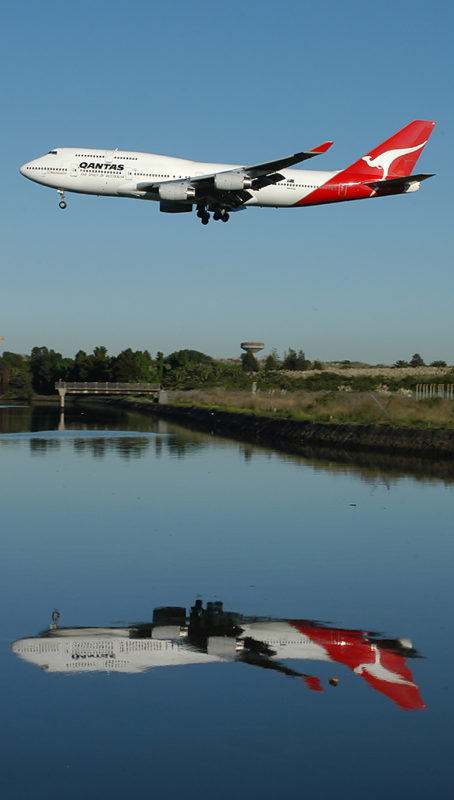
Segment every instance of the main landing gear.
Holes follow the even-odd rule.
[[[210,215],[206,209],[204,205],[198,205],[197,208],[197,216],[200,218],[203,225],[207,225],[210,219]]]
[[[57,189],[57,191],[60,196],[60,200],[59,205],[60,209],[66,209],[67,205],[67,204],[65,201],[65,195],[63,190],[61,190]]]
[[[220,209],[216,209],[213,214],[213,219],[216,220],[223,220],[221,221],[226,222],[229,220],[230,216],[226,208],[222,208]]]
[[[221,220],[226,223],[229,220],[230,216],[227,208],[215,207],[210,206],[210,211],[213,211],[213,220]],[[200,218],[203,225],[207,225],[210,219],[210,214],[204,205],[197,205],[197,216]]]

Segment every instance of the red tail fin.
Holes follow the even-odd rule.
[[[436,123],[432,121],[415,120],[406,126],[348,167],[336,176],[336,183],[341,176],[342,179],[367,180],[383,180],[411,175],[412,170],[431,134]]]

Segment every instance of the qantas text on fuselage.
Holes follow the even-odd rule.
[[[161,211],[169,213],[192,212],[194,205],[203,225],[207,225],[212,212],[214,220],[228,221],[230,213],[250,206],[291,208],[412,192],[419,189],[421,181],[432,175],[411,173],[435,125],[433,121],[415,120],[346,168],[334,171],[290,169],[293,165],[326,152],[333,143],[328,141],[308,151],[303,151],[289,156],[247,166],[218,163],[197,162],[175,157],[129,151],[82,148],[55,148],[44,155],[23,165],[20,170],[23,175],[33,181],[56,189],[60,197],[59,208],[66,209],[65,192],[124,197],[159,201]]]

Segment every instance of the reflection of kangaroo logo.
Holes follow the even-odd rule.
[[[359,675],[369,675],[373,678],[391,683],[409,686],[416,686],[413,682],[407,679],[397,671],[392,671],[381,664],[381,655],[378,648],[374,647],[374,652],[375,658],[374,663],[368,662],[359,665],[352,670]]]
[[[361,160],[364,160],[372,168],[379,168],[383,169],[383,174],[381,180],[386,180],[389,172],[394,161],[404,155],[414,152],[423,148],[426,143],[426,141],[414,147],[389,150],[382,153],[374,158],[369,155],[364,156]]]

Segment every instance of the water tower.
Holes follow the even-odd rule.
[[[265,344],[260,342],[250,341],[248,342],[242,342],[240,346],[245,351],[253,354],[254,355],[263,349]]]

